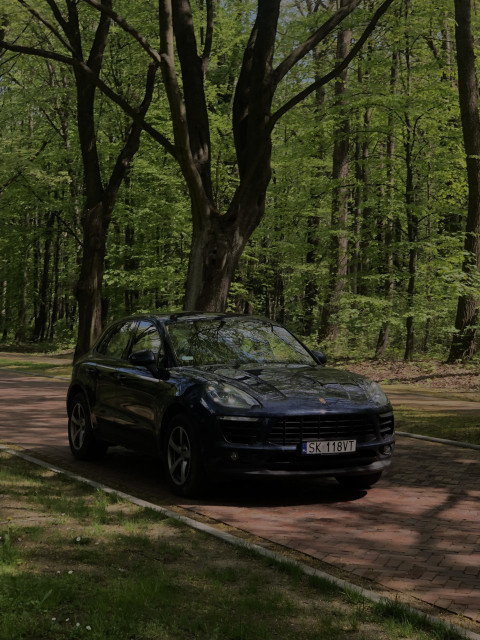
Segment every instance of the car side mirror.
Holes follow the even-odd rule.
[[[317,363],[323,366],[325,365],[327,361],[327,357],[326,356],[322,351],[317,350],[313,350],[312,353]]]
[[[156,364],[156,358],[153,352],[146,349],[131,353],[128,359],[132,365],[137,366],[143,366],[148,368]]]
[[[157,359],[153,351],[147,349],[134,352],[128,358],[130,363],[135,366],[142,366],[146,368],[155,376],[162,380],[168,380],[170,375],[167,369],[164,368],[163,359],[162,359],[160,364],[157,363]]]

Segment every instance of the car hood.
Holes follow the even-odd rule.
[[[260,366],[243,365],[242,367],[236,368],[221,366],[209,366],[196,368],[197,373],[212,383],[218,380],[232,384],[244,390],[261,402],[262,404],[287,400],[295,400],[303,404],[312,403],[316,406],[327,403],[329,405],[343,403],[366,405],[372,403],[367,388],[369,380],[363,376],[346,371],[319,366],[272,365]]]

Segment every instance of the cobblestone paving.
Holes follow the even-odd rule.
[[[394,463],[377,486],[368,492],[348,492],[338,487],[334,481],[262,483],[229,486],[206,500],[182,505],[187,509],[308,555],[352,575],[385,587],[466,618],[474,623],[478,632],[480,621],[480,451],[471,450],[399,437]],[[32,454],[142,497],[163,504],[176,504],[160,478],[157,465],[138,456],[114,449],[102,465],[73,461],[68,450],[66,435],[65,392],[67,384],[0,371],[0,442],[18,445]]]
[[[331,485],[317,486],[318,502],[314,502],[313,489],[295,498],[292,488],[282,497],[269,502],[257,498],[244,506],[236,504],[197,505],[191,508],[208,516],[309,555],[348,572],[430,604],[480,622],[480,452],[399,437],[394,465],[374,489],[354,495],[340,493]]]

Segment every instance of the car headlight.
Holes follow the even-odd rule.
[[[239,409],[249,409],[255,406],[260,406],[258,402],[251,396],[247,393],[237,388],[226,383],[219,382],[214,384],[208,384],[206,387],[206,392],[209,397],[214,403],[224,407]]]
[[[388,397],[377,383],[372,381],[368,381],[366,385],[366,390],[369,397],[375,404],[379,406],[383,406],[389,403]]]

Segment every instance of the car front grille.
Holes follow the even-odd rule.
[[[255,442],[259,442],[277,445],[296,445],[305,440],[331,440],[354,439],[359,443],[367,443],[387,439],[393,436],[394,430],[393,412],[377,415],[372,414],[358,415],[317,415],[297,416],[269,419],[267,423],[247,421],[220,421],[224,439],[231,443],[249,444]]]
[[[304,440],[328,440],[355,439],[359,443],[365,443],[377,440],[378,436],[374,420],[369,416],[359,416],[343,415],[329,416],[324,415],[318,416],[289,417],[277,420],[271,428],[267,438],[270,443],[283,445],[296,444]]]

